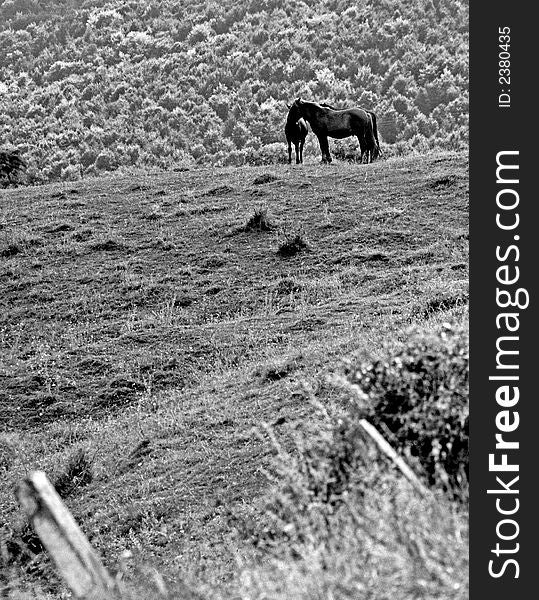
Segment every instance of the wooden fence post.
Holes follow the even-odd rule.
[[[109,574],[52,485],[51,485],[43,471],[34,471],[16,487],[16,495],[22,508],[27,515],[40,539],[52,558],[59,572],[76,597],[97,600],[108,600],[114,598],[114,580]]]
[[[359,424],[376,444],[381,451],[393,462],[418,493],[423,497],[427,497],[429,494],[429,490],[425,487],[414,473],[401,457],[397,453],[373,425],[364,419],[360,419]]]

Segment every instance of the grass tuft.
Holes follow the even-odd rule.
[[[278,381],[290,375],[301,366],[302,356],[300,355],[291,358],[277,359],[264,363],[263,365],[259,365],[254,371],[254,375],[264,381]]]
[[[289,236],[287,235],[284,240],[279,246],[277,251],[277,255],[284,257],[290,257],[294,256],[302,251],[309,250],[310,246],[305,238],[303,233],[299,232]]]
[[[90,248],[95,251],[117,251],[124,250],[128,247],[124,243],[118,240],[109,238],[100,240],[92,244]]]
[[[69,456],[64,471],[53,480],[53,484],[58,494],[64,499],[74,494],[81,488],[89,484],[93,479],[93,460],[84,449],[78,449]]]
[[[14,440],[10,439],[9,435],[4,434],[0,436],[0,474],[9,470],[16,456],[16,450]]]
[[[258,176],[253,180],[253,184],[256,185],[260,185],[273,182],[278,181],[280,178],[270,173],[265,173]]]
[[[268,214],[268,207],[259,207],[254,210],[252,215],[241,230],[246,231],[270,231],[274,229],[274,225],[271,220]]]
[[[24,252],[31,247],[41,245],[43,241],[41,238],[23,231],[19,233],[7,233],[3,236],[4,238],[0,246],[0,257],[5,258],[9,258]]]
[[[434,297],[428,300],[423,310],[423,315],[428,318],[430,316],[434,313],[441,311],[446,311],[455,307],[462,306],[466,306],[468,303],[468,294],[464,293],[454,294],[453,295],[446,293],[437,293]]]
[[[150,221],[155,221],[163,218],[164,214],[160,205],[154,204],[143,211],[141,215],[143,219]]]

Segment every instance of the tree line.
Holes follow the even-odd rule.
[[[53,0],[44,4],[38,0],[0,0],[0,146],[18,148],[28,162],[28,181],[67,180],[124,167],[168,167],[180,163],[231,165],[270,163],[287,160],[283,129],[287,111],[286,103],[299,96],[342,106],[358,105],[376,111],[386,155],[442,149],[465,149],[468,142],[468,6],[466,0],[307,0],[291,3],[284,0],[219,1],[177,0]],[[336,142],[336,152],[346,156],[348,142]],[[311,135],[305,153],[317,151]]]

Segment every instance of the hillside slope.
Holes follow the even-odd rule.
[[[171,581],[192,576],[217,584],[234,577],[235,565],[225,558],[231,532],[226,511],[240,510],[266,490],[262,470],[271,454],[270,446],[253,432],[265,422],[293,434],[313,411],[306,399],[305,384],[322,400],[334,393],[325,376],[341,369],[341,358],[362,350],[375,357],[383,345],[397,343],[410,323],[428,327],[447,319],[465,320],[468,282],[467,159],[456,154],[443,153],[364,165],[340,164],[297,167],[204,168],[156,174],[88,179],[72,184],[55,184],[3,192],[0,207],[0,318],[2,467],[13,484],[30,468],[43,468],[53,477],[60,474],[74,452],[82,448],[91,456],[93,480],[73,492],[67,501],[95,545],[113,567],[124,549],[135,553],[137,563],[156,565]],[[273,228],[268,231],[247,230],[245,225],[258,207],[265,207]],[[294,256],[282,257],[276,250],[298,231],[308,245]],[[6,485],[0,493],[0,508],[16,530],[17,509]],[[140,454],[129,455],[144,439],[149,443]]]

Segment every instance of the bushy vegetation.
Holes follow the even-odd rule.
[[[26,167],[26,164],[16,149],[0,149],[0,185],[6,185],[18,179]]]
[[[337,0],[307,0],[291,3],[284,0],[255,0],[239,4],[233,0],[214,2],[163,0],[72,0],[68,1],[0,0],[0,142],[15,145],[29,158],[28,181],[57,179],[74,180],[84,175],[131,166],[167,167],[177,163],[262,164],[286,160],[283,132],[287,102],[299,95],[338,105],[362,105],[378,112],[380,133],[391,153],[400,154],[409,150],[425,151],[432,148],[462,149],[467,144],[468,8],[466,0],[399,0],[368,2]],[[319,151],[311,134],[305,152]]]
[[[270,475],[275,485],[260,512],[237,527],[258,550],[260,558],[258,566],[244,575],[247,598],[336,598],[347,599],[360,597],[389,598],[467,598],[467,507],[454,502],[432,480],[433,497],[422,498],[398,476],[397,472],[379,453],[360,425],[359,418],[366,413],[379,426],[397,413],[388,401],[388,396],[400,404],[402,421],[392,441],[404,453],[420,454],[423,464],[429,464],[435,440],[443,439],[435,465],[453,472],[467,469],[467,436],[462,421],[467,420],[467,335],[463,327],[447,328],[428,336],[417,332],[388,360],[361,361],[359,368],[350,370],[347,378],[351,385],[341,388],[341,401],[321,402],[310,396],[318,411],[296,439],[294,449],[284,449],[272,429],[267,429],[277,452],[274,472]],[[370,411],[358,410],[358,395],[353,386],[359,386],[365,395],[360,398],[370,404]],[[451,451],[448,436],[463,450],[449,462]],[[428,437],[431,453],[424,451]]]
[[[467,486],[468,476],[468,347],[466,331],[459,329],[455,331],[448,323],[439,336],[429,336],[413,331],[406,345],[389,359],[362,362],[358,365],[350,366],[349,380],[363,392],[356,404],[358,415],[367,417],[380,429],[389,433],[394,444],[405,453],[417,459],[430,483],[456,490]]]

